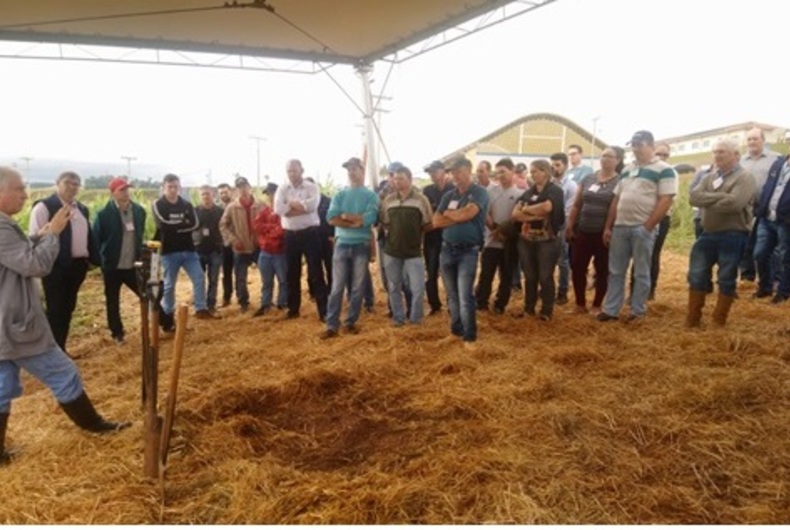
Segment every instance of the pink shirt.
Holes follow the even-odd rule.
[[[72,235],[71,240],[71,258],[89,258],[88,237],[88,220],[82,215],[75,200],[71,205],[72,213],[70,221]],[[41,228],[49,222],[49,213],[44,202],[38,202],[31,212],[29,223],[28,233],[31,237],[36,235]]]

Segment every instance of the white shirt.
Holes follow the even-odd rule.
[[[320,199],[320,191],[317,185],[303,179],[299,186],[293,186],[289,181],[284,185],[279,187],[275,195],[274,202],[274,212],[280,216],[283,229],[286,230],[296,231],[320,225],[320,220],[318,216],[317,209]],[[305,213],[293,216],[285,216],[290,210],[289,202],[298,201],[305,207]]]
[[[71,214],[70,223],[72,236],[71,241],[70,258],[89,258],[88,238],[89,230],[88,220],[82,215],[75,201],[70,204],[71,210]],[[32,209],[29,220],[28,235],[32,237],[36,235],[42,227],[49,222],[49,212],[43,201],[36,204]]]

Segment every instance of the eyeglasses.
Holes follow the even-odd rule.
[[[656,156],[662,158],[667,158],[669,157],[669,153],[657,152],[656,151]]]

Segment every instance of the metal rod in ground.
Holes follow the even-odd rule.
[[[157,414],[158,376],[159,352],[159,307],[156,297],[149,297],[151,339],[146,358],[144,360],[144,383],[146,400],[144,406],[144,472],[147,477],[154,479],[159,478],[159,452],[162,421]]]
[[[167,398],[164,419],[164,423],[161,436],[160,453],[160,478],[163,478],[163,474],[167,461],[170,440],[175,419],[175,411],[177,394],[181,363],[185,340],[188,317],[188,307],[182,304],[177,308],[176,315],[176,329],[172,363],[170,373],[170,381]]]

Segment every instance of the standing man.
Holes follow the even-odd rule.
[[[438,281],[440,270],[440,257],[442,245],[442,229],[432,225],[431,229],[425,233],[423,251],[425,260],[426,276],[425,290],[430,308],[429,316],[440,313],[442,304],[439,296]],[[423,189],[423,193],[428,200],[433,212],[437,210],[444,194],[456,189],[454,184],[446,181],[444,164],[436,159],[423,169],[429,176],[432,182]]]
[[[5,439],[12,401],[23,393],[19,370],[24,369],[50,389],[61,407],[70,419],[81,428],[93,432],[108,432],[121,430],[131,424],[109,422],[99,415],[85,392],[79,372],[74,364],[57,344],[42,308],[39,291],[33,280],[49,274],[59,254],[59,236],[70,224],[71,216],[83,214],[74,211],[72,203],[64,203],[50,216],[48,221],[39,226],[34,236],[28,238],[12,217],[23,209],[27,196],[21,175],[13,169],[0,166],[0,296],[3,300],[0,310],[0,467],[11,462],[11,456],[5,449]]]
[[[586,177],[594,172],[593,168],[584,164],[582,159],[583,151],[581,147],[577,144],[571,144],[568,148],[567,156],[570,163],[568,170],[569,177],[577,184],[581,182]]]
[[[332,199],[321,191],[319,204],[317,210],[320,222],[319,230],[320,244],[320,262],[322,266],[322,277],[325,285],[331,286],[332,282],[332,260],[335,228],[327,222],[327,213]],[[311,298],[315,300],[315,287],[314,282],[310,282],[308,287]],[[310,176],[304,179],[312,183],[316,183]]]
[[[477,332],[474,295],[473,290],[479,254],[484,241],[485,216],[489,206],[489,196],[484,188],[472,182],[472,163],[467,159],[463,157],[455,160],[450,167],[457,188],[444,195],[433,218],[433,225],[443,229],[440,263],[443,281],[447,294],[451,320],[451,334],[462,337],[466,344],[476,342]]]
[[[409,321],[413,324],[421,323],[424,311],[425,271],[421,246],[423,233],[431,228],[432,211],[429,201],[419,190],[412,185],[412,173],[405,165],[394,174],[394,192],[387,196],[381,206],[381,222],[387,233],[386,243],[382,257],[386,272],[393,323],[397,328],[405,323],[403,288],[404,282],[408,283],[408,291],[411,295],[411,307],[409,313]]]
[[[214,189],[208,185],[202,185],[200,189],[200,204],[195,208],[198,219],[198,229],[194,233],[197,251],[201,266],[208,279],[208,283],[206,300],[208,309],[211,313],[216,314],[216,310],[219,274],[223,261],[224,242],[220,229],[220,221],[223,215],[223,208],[216,204],[214,198]]]
[[[288,162],[286,167],[288,182],[278,188],[276,193],[273,207],[276,214],[280,216],[285,235],[285,249],[287,265],[288,300],[288,310],[283,319],[298,319],[301,305],[302,255],[307,261],[308,284],[314,284],[314,293],[319,319],[324,322],[326,315],[327,294],[320,263],[320,239],[319,228],[320,222],[317,210],[320,200],[320,192],[316,184],[306,181],[303,177],[304,170],[300,161],[293,159]]]
[[[724,326],[735,297],[739,262],[750,231],[752,216],[751,208],[754,192],[754,179],[739,163],[738,145],[733,141],[725,140],[715,144],[713,152],[717,169],[705,175],[700,183],[690,191],[690,204],[700,208],[703,231],[692,247],[689,264],[688,281],[690,287],[686,327],[698,327],[701,321],[702,311],[707,293],[712,291],[712,268],[718,266],[719,293],[712,317],[715,325]]]
[[[226,307],[230,305],[233,291],[233,250],[231,245],[224,241],[223,248],[222,275],[223,298],[222,307]],[[233,199],[233,190],[228,183],[221,183],[218,187],[218,193],[222,209],[226,209]]]
[[[772,270],[772,257],[776,249],[781,258],[780,267],[781,271],[776,293],[771,302],[775,304],[783,303],[790,298],[790,188],[787,184],[790,179],[790,156],[776,159],[771,167],[760,197],[756,212],[757,220],[757,238],[754,254],[758,272],[758,289],[754,296],[756,298],[770,297],[773,293],[774,277]]]
[[[114,341],[120,345],[124,342],[125,334],[120,312],[120,291],[123,284],[139,296],[139,289],[134,264],[141,256],[147,214],[144,208],[131,200],[129,190],[131,185],[125,178],[115,177],[109,184],[111,199],[97,214],[93,224],[93,234],[98,250],[103,280],[108,325]]]
[[[261,209],[262,203],[255,198],[248,180],[242,176],[238,176],[235,181],[235,186],[238,196],[225,210],[220,222],[220,229],[223,239],[232,247],[234,255],[234,269],[236,296],[241,312],[245,313],[249,307],[249,292],[247,283],[249,266],[257,263],[259,249],[254,232],[254,220]]]
[[[198,228],[198,220],[193,205],[180,196],[181,188],[179,177],[173,174],[166,174],[163,180],[163,195],[152,206],[152,211],[157,228],[157,234],[155,238],[161,241],[161,260],[164,274],[162,306],[160,322],[164,331],[169,332],[175,329],[174,313],[175,309],[175,290],[179,271],[182,267],[189,277],[192,285],[194,307],[198,319],[218,318],[208,311],[207,307],[203,273],[191,233]]]
[[[264,203],[254,221],[255,232],[259,249],[258,268],[261,280],[261,295],[259,308],[252,317],[259,317],[268,313],[271,309],[273,298],[275,276],[277,280],[277,294],[276,305],[277,309],[284,309],[287,305],[287,268],[284,247],[284,231],[279,217],[268,204]],[[277,183],[269,182],[264,192],[268,199],[269,204],[273,204],[278,187]]]
[[[661,253],[671,225],[671,220],[672,206],[659,223],[658,231],[651,257],[651,269],[650,273],[651,283],[648,300],[654,300],[656,291],[658,278],[660,273],[660,265]],[[655,156],[663,162],[667,162],[670,156],[670,147],[668,143],[662,141],[655,144],[656,149]]]
[[[47,318],[58,346],[65,352],[71,319],[76,305],[79,291],[91,263],[98,264],[98,258],[90,230],[88,207],[75,199],[81,185],[80,176],[70,170],[61,174],[56,181],[56,192],[35,204],[30,214],[29,235],[34,236],[63,206],[68,206],[72,212],[69,223],[59,235],[60,241],[59,251],[55,263],[47,275],[42,278],[42,282],[46,303]]]
[[[478,310],[488,310],[494,276],[498,270],[499,283],[493,309],[496,314],[502,315],[510,300],[513,271],[518,259],[515,239],[509,233],[513,230],[508,230],[512,212],[523,192],[513,185],[513,174],[514,164],[510,158],[504,158],[496,163],[496,177],[499,182],[499,186],[489,189],[490,202],[486,218],[485,243],[481,259],[481,271],[476,294],[476,306]]]
[[[336,227],[333,260],[333,282],[327,308],[326,319],[327,329],[321,334],[320,339],[328,339],[336,337],[339,329],[343,295],[350,280],[351,291],[347,316],[344,322],[344,329],[351,334],[357,334],[359,329],[356,325],[361,310],[366,271],[370,258],[372,235],[372,227],[378,216],[379,201],[376,193],[364,186],[364,166],[359,158],[351,158],[342,165],[347,170],[350,187],[340,191],[333,197],[327,214],[328,222]]]
[[[740,162],[744,169],[750,173],[755,180],[755,188],[754,209],[756,210],[758,203],[767,179],[770,168],[780,155],[770,150],[765,147],[765,138],[763,130],[759,128],[753,128],[747,132],[746,140],[747,144],[747,153],[742,157]],[[754,224],[749,237],[739,269],[741,280],[754,281],[756,277],[756,268],[754,256],[754,252],[757,238],[758,222],[755,216]],[[778,265],[778,260],[773,260],[773,264]]]
[[[491,163],[485,160],[478,162],[476,170],[477,183],[481,186],[485,188],[489,191],[497,185],[496,181],[492,179],[492,170]]]
[[[563,191],[565,216],[564,219],[568,218],[573,205],[577,187],[577,183],[573,180],[567,170],[568,166],[568,157],[563,153],[559,152],[551,155],[550,159],[553,173],[553,180]],[[568,292],[570,276],[570,265],[569,246],[566,239],[565,227],[564,226],[559,231],[561,252],[558,264],[559,272],[558,290],[555,302],[558,305],[565,305],[568,301]]]
[[[655,157],[654,137],[650,131],[636,131],[630,142],[636,161],[626,167],[614,191],[615,198],[611,203],[603,235],[604,241],[609,247],[609,271],[608,288],[602,311],[596,318],[602,322],[617,320],[625,299],[625,278],[629,263],[633,259],[635,283],[631,298],[631,314],[628,320],[638,320],[644,318],[646,311],[646,303],[650,288],[650,263],[658,225],[668,211],[677,192],[677,176],[673,168]]]

